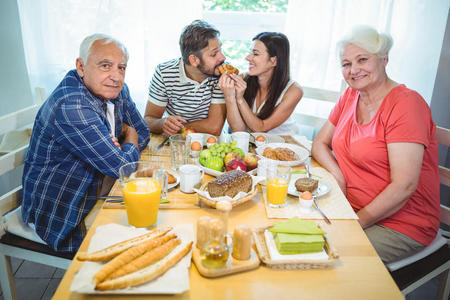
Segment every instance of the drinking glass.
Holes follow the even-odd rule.
[[[119,180],[121,184],[128,220],[129,224],[135,227],[150,227],[156,223],[158,213],[161,194],[161,184],[150,176],[154,174],[150,170],[155,171],[155,165],[150,162],[140,161],[124,164],[119,170]]]
[[[170,144],[171,166],[174,170],[178,170],[181,165],[186,164],[189,162],[189,153],[190,147],[188,147],[186,141],[181,135],[182,134],[175,134],[177,135],[173,135],[169,138]]]
[[[285,201],[287,194],[288,187],[291,175],[291,168],[287,166],[277,165],[271,164],[267,170],[267,177],[266,198],[269,206],[279,208],[285,206]]]

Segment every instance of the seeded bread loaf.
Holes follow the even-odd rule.
[[[305,178],[300,178],[295,182],[295,186],[298,191],[302,192],[307,191],[311,192],[315,190],[318,186],[318,180],[313,179],[304,177]]]
[[[247,193],[251,190],[252,184],[252,179],[250,175],[240,170],[232,170],[221,175],[216,178],[208,183],[208,191],[211,197],[229,196],[233,198],[235,195],[242,191]]]

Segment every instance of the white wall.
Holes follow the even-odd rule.
[[[443,38],[447,22],[450,0],[434,0],[430,1],[416,0],[394,0],[391,29],[391,34],[394,40],[394,44],[390,54],[390,61],[396,64],[388,64],[388,74],[395,81],[406,84],[410,88],[415,90],[421,94],[429,105],[433,94],[434,83],[438,67]],[[413,13],[405,8],[412,5],[417,8]],[[402,51],[395,45],[402,45]],[[405,32],[411,33],[407,38]],[[424,70],[418,73],[417,70]]]
[[[31,91],[30,84],[27,72],[23,47],[21,29],[17,4],[16,0],[2,0],[0,3],[0,38],[1,36],[0,50],[0,116],[10,113],[34,104]]]

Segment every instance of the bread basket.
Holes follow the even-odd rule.
[[[257,194],[257,186],[255,186],[254,191],[249,193],[249,194],[242,198],[240,198],[234,201],[231,201],[232,207],[234,207],[250,200]],[[216,204],[218,202],[213,199],[215,198],[208,198],[198,194],[198,197],[202,202],[211,207],[216,208]],[[208,183],[204,183],[200,188],[201,191],[207,191],[207,187]]]

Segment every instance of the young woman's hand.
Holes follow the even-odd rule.
[[[240,76],[235,74],[231,74],[230,76],[234,83],[236,94],[236,98],[243,98],[244,93],[247,87],[247,84],[245,80]]]
[[[220,78],[219,79],[219,87],[223,93],[226,101],[235,101],[235,82],[226,74],[222,74]]]

